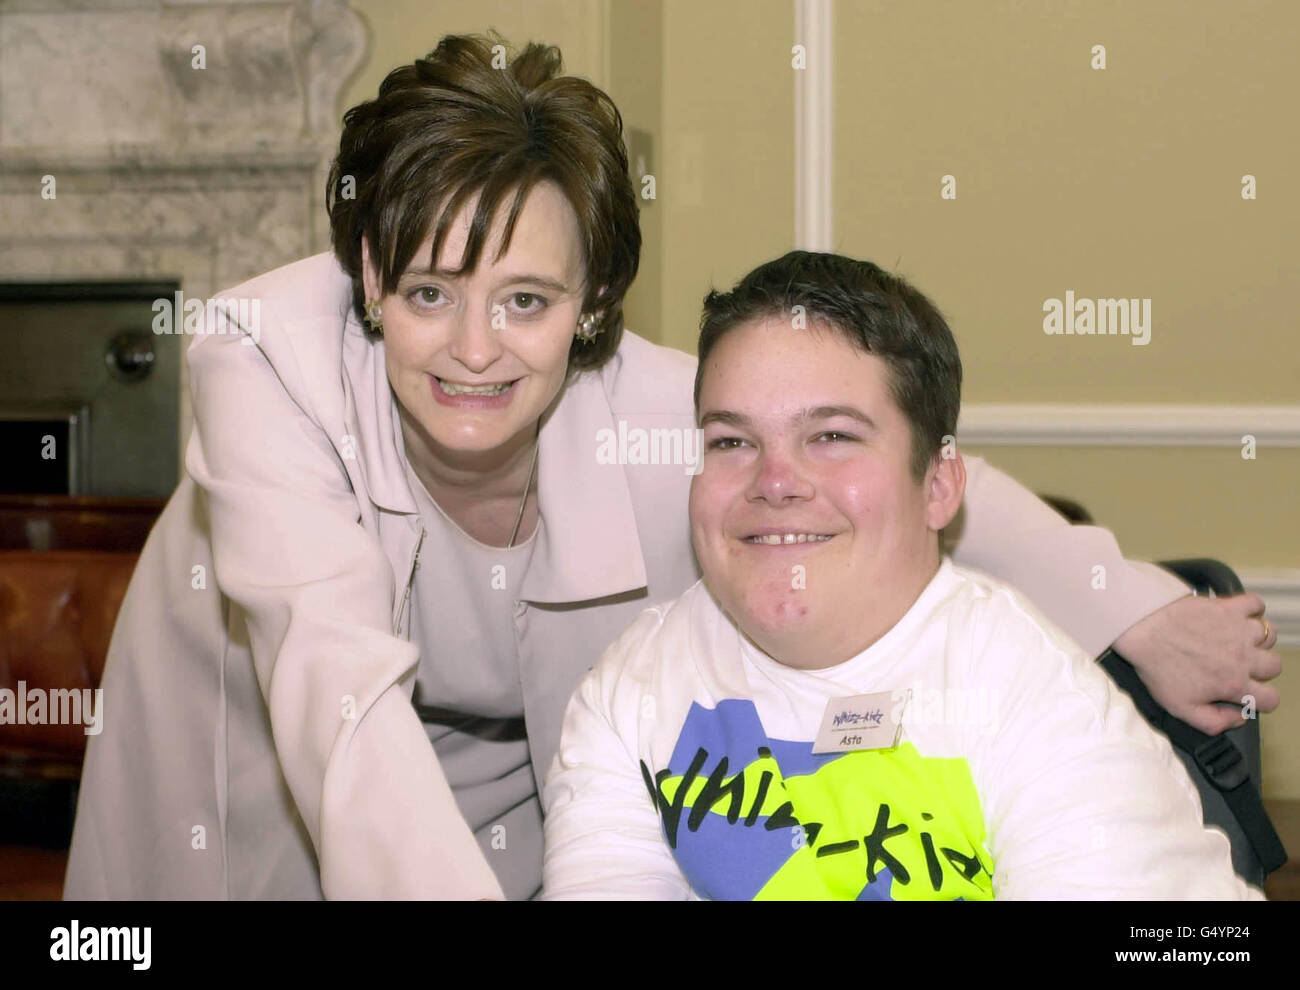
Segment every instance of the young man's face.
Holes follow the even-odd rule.
[[[936,572],[940,558],[937,535],[957,511],[966,480],[960,456],[934,459],[921,483],[910,474],[911,434],[909,423],[890,395],[884,361],[855,347],[839,332],[822,328],[794,329],[788,317],[775,316],[740,325],[724,335],[707,359],[699,399],[700,424],[704,431],[704,467],[691,486],[690,514],[694,546],[709,589],[746,635],[766,652],[787,665],[814,670],[842,663],[865,649],[899,620]]]

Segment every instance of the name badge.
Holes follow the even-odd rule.
[[[910,689],[904,692],[884,692],[832,699],[828,703],[812,750],[813,754],[897,747],[901,735],[903,714],[911,695]]]

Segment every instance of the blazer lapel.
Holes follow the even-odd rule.
[[[354,315],[349,313],[344,338],[343,370],[349,450],[341,450],[342,457],[355,456],[365,482],[365,492],[377,507],[392,512],[414,514],[419,510],[404,476],[402,452],[398,448],[403,436],[396,402],[387,377],[383,342],[368,340]]]
[[[540,436],[538,494],[542,519],[532,560],[520,589],[520,599],[540,603],[563,603],[589,601],[644,588],[648,582],[632,500],[623,465],[597,464],[597,434],[603,429],[615,429],[614,417],[600,375],[588,373],[575,377],[543,421]]]

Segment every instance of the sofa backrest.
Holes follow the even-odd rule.
[[[66,763],[79,767],[86,743],[85,723],[88,713],[82,712],[81,721],[67,725],[67,720],[82,709],[66,692],[98,688],[114,624],[138,557],[136,552],[0,550],[0,690],[12,691],[16,719],[28,722],[28,716],[42,717],[46,724],[0,724],[0,760]],[[48,724],[55,717],[62,717],[66,724]]]

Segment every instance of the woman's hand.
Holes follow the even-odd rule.
[[[1268,712],[1278,708],[1279,692],[1264,683],[1281,673],[1281,659],[1269,652],[1277,638],[1277,630],[1263,620],[1264,602],[1258,595],[1248,593],[1220,598],[1189,596],[1175,601],[1144,618],[1116,640],[1113,647],[1138,670],[1139,675],[1155,699],[1176,717],[1212,736],[1245,723],[1242,711],[1253,698],[1252,710]],[[1219,707],[1215,702],[1227,702],[1237,706],[1236,710]]]

